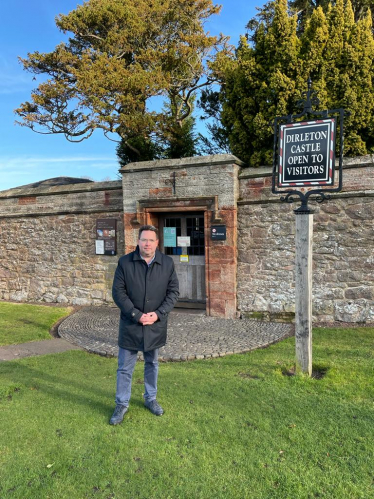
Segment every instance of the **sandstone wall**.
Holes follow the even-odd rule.
[[[207,312],[211,315],[233,317],[238,313],[255,317],[292,316],[294,309],[295,208],[300,204],[280,203],[280,195],[271,195],[271,169],[242,168],[238,175],[242,163],[230,154],[200,158],[190,158],[127,165],[122,171],[124,181],[65,185],[25,187],[0,192],[0,299],[33,302],[54,302],[78,305],[98,305],[112,302],[110,289],[113,275],[119,256],[135,248],[139,224],[158,223],[159,215],[167,212],[204,211],[205,227]],[[310,203],[314,211],[313,286],[314,318],[323,321],[374,322],[374,161],[371,156],[345,162],[343,181],[344,190],[322,204]],[[96,222],[97,218],[115,218],[117,222],[117,256],[95,255]],[[210,237],[211,224],[227,225],[227,241],[212,241]]]
[[[371,156],[345,161],[342,193],[332,194],[332,199],[321,204],[309,203],[314,212],[313,267],[313,318],[322,321],[374,322],[374,166]],[[301,203],[288,204],[280,202],[280,195],[271,195],[271,168],[257,170],[243,168],[240,180],[240,199],[238,203],[238,308],[241,313],[259,317],[290,316],[294,313],[294,300],[295,216],[293,212]]]
[[[28,302],[52,302],[77,305],[97,305],[112,302],[111,293],[111,283],[119,255],[123,254],[124,249],[121,181],[111,182],[78,184],[48,187],[20,188],[0,192],[0,299]],[[117,218],[117,256],[95,255],[96,222],[98,218]]]

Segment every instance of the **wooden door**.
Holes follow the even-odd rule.
[[[204,212],[198,212],[194,213],[172,213],[160,216],[160,250],[173,258],[180,285],[180,296],[177,306],[182,306],[192,308],[205,308],[206,297],[205,284],[205,251],[204,228]],[[176,246],[164,246],[164,228],[169,228],[173,226],[176,230],[176,237],[190,237],[190,246],[186,247]],[[187,261],[185,256],[189,256]]]

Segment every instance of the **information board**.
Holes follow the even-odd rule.
[[[278,183],[279,187],[324,185],[332,185],[334,180],[335,142],[335,119],[325,119],[315,121],[303,122],[281,125],[279,134],[280,138],[279,145],[279,168]]]
[[[181,247],[187,247],[191,246],[190,237],[191,236],[179,236],[177,239],[177,245]]]
[[[97,219],[96,224],[96,234],[95,249],[97,254],[112,255],[110,256],[116,255],[117,251],[116,244],[116,219]]]

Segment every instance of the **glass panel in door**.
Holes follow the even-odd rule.
[[[160,225],[163,234],[163,227],[172,227],[176,228],[176,237],[190,237],[190,246],[186,247],[177,246],[173,247],[164,247],[162,234],[161,237],[161,249],[165,254],[169,255],[173,258],[180,285],[180,296],[178,304],[181,306],[191,304],[205,304],[206,299],[205,284],[205,252],[204,229],[204,213],[200,213],[183,214],[177,213],[163,216]],[[181,255],[188,255],[188,262],[182,260]]]

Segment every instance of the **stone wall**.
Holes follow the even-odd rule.
[[[309,203],[314,212],[313,265],[313,316],[317,321],[374,322],[374,164],[371,156],[345,161],[343,177],[343,192],[332,195],[332,199],[321,204]],[[300,203],[290,205],[280,202],[280,195],[271,195],[271,168],[257,169],[243,169],[240,178],[240,198],[238,204],[238,308],[240,313],[260,317],[292,317],[294,310],[295,215],[293,211]]]
[[[135,248],[139,226],[144,223],[158,223],[160,213],[204,211],[205,235],[205,277],[208,315],[234,317],[238,314],[269,318],[290,318],[294,313],[295,209],[299,203],[291,205],[280,202],[280,195],[271,195],[271,168],[243,168],[240,160],[230,155],[212,156],[131,164],[122,169],[123,181],[64,185],[39,184],[0,192],[0,299],[30,302],[53,302],[77,305],[98,305],[112,302],[111,293],[112,278],[119,256]],[[310,203],[314,210],[313,293],[314,319],[321,321],[374,322],[374,159],[369,156],[344,162],[343,192],[332,195],[332,199],[321,204]],[[96,222],[97,218],[115,218],[117,222],[117,256],[95,255]],[[213,224],[225,224],[228,238],[224,241],[211,241],[210,232]]]
[[[31,187],[27,186],[0,192],[0,299],[26,302],[53,302],[76,305],[98,305],[112,302],[111,287],[114,272],[119,256],[95,255],[96,222],[98,218],[117,218],[117,255],[123,254],[124,249],[121,181],[114,182],[92,183]]]

